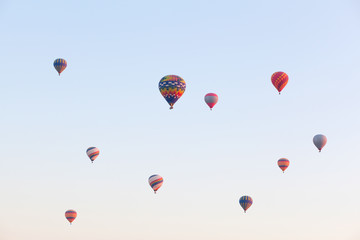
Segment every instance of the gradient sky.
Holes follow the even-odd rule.
[[[360,46],[360,5],[358,1],[153,1],[20,1],[0,1],[0,80],[1,138],[0,185],[1,197],[0,240],[34,239],[39,240],[119,240],[182,240],[186,239],[227,240],[302,240],[307,239],[360,240],[360,161],[359,157],[360,115]],[[187,89],[172,111],[159,93],[158,81],[167,74],[177,74],[187,82]],[[270,77],[274,71],[285,71],[289,76],[289,82],[280,96],[271,84]],[[164,176],[164,186],[154,195],[146,180],[153,174]],[[328,136],[328,143],[320,155],[311,140],[318,132]],[[216,92],[220,99],[213,111],[209,111],[202,98],[209,92]],[[52,64],[56,58],[66,58],[69,67],[59,77]],[[241,195],[250,195],[255,202],[245,215],[238,202]],[[100,155],[92,165],[84,152],[90,145],[100,148]],[[67,209],[75,209],[79,216],[70,227],[64,216]],[[277,159],[287,157],[292,162],[284,175],[277,165]]]

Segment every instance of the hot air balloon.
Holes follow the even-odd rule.
[[[288,75],[286,73],[282,72],[275,72],[271,77],[272,84],[273,84],[280,94],[280,93],[285,86],[287,85],[288,81]]]
[[[71,225],[72,223],[75,219],[77,216],[77,212],[74,210],[67,210],[65,213],[66,220],[67,219],[70,223]]]
[[[60,77],[61,72],[64,71],[67,66],[67,63],[65,59],[62,59],[60,58],[55,60],[53,65],[54,65],[55,68],[59,74]]]
[[[246,210],[252,205],[253,201],[251,197],[249,196],[242,196],[239,201],[240,204],[242,208],[243,208],[245,213],[246,213]]]
[[[99,156],[99,152],[100,152],[98,148],[94,147],[89,147],[86,152],[92,163],[93,163],[94,160]]]
[[[315,135],[313,139],[313,142],[315,146],[319,149],[319,152],[321,152],[322,148],[326,145],[327,141],[327,140],[326,136],[325,136],[321,134],[317,134],[319,135]]]
[[[163,182],[163,178],[159,175],[153,175],[149,177],[149,181],[148,179],[150,185],[154,191],[155,195],[156,193],[156,191],[162,186]]]
[[[206,94],[204,99],[206,103],[210,108],[211,111],[212,109],[218,101],[218,97],[217,94],[213,93],[210,93]]]
[[[186,88],[186,84],[184,80],[180,77],[175,75],[167,75],[160,80],[159,85],[159,89],[162,95],[168,103],[170,105],[170,109],[173,109],[173,106],[176,102],[183,94]]]
[[[290,161],[288,159],[284,158],[280,158],[278,161],[278,165],[283,172],[287,169],[290,163]]]

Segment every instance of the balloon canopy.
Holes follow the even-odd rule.
[[[211,111],[212,109],[218,101],[218,95],[214,93],[209,93],[205,95],[204,99],[206,103],[210,108]]]
[[[65,213],[66,220],[67,219],[70,223],[70,224],[74,221],[77,216],[77,212],[74,210],[67,210]]]
[[[284,158],[280,158],[278,161],[278,165],[280,169],[284,172],[288,167],[290,163],[290,161],[288,159]]]
[[[54,67],[59,74],[60,77],[61,72],[63,72],[67,66],[67,63],[65,59],[59,58],[60,59],[56,59],[53,64],[54,66]]]
[[[98,148],[94,147],[89,147],[86,152],[92,163],[97,157],[98,157],[100,152]]]
[[[325,136],[321,134],[318,134],[313,137],[313,142],[314,144],[318,149],[320,153],[321,151],[326,144],[327,143],[327,139],[326,136]]]
[[[288,75],[286,73],[282,72],[275,72],[271,77],[272,84],[273,84],[278,91],[280,95],[280,93],[287,84],[288,82]]]
[[[239,201],[240,204],[242,208],[243,208],[245,213],[246,213],[246,210],[252,205],[253,201],[251,197],[249,196],[242,196]]]
[[[159,84],[159,88],[160,92],[170,106],[170,109],[173,109],[173,106],[183,94],[184,93],[186,88],[186,84],[184,80],[180,77],[175,75],[167,75],[160,80]]]
[[[151,187],[154,191],[154,193],[156,193],[158,189],[162,186],[163,182],[163,178],[159,175],[155,175],[157,174],[150,176],[148,181]]]

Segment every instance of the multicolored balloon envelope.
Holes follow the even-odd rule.
[[[92,162],[92,164],[94,160],[98,157],[100,152],[98,148],[94,147],[89,147],[86,152],[88,156]]]
[[[275,72],[271,77],[272,84],[273,84],[278,91],[280,95],[280,93],[287,84],[288,82],[288,75],[286,73],[282,72]]]
[[[67,210],[65,213],[66,220],[67,219],[70,223],[71,225],[72,223],[75,219],[77,216],[77,212],[74,210]]]
[[[205,95],[204,99],[206,103],[210,108],[211,111],[212,109],[218,101],[218,95],[214,93],[209,93]]]
[[[159,84],[159,88],[160,92],[170,106],[170,109],[173,109],[173,106],[177,101],[183,94],[184,93],[186,88],[186,84],[184,80],[180,77],[175,75],[167,75],[160,80]]]
[[[290,161],[288,159],[284,158],[280,158],[278,161],[278,165],[280,169],[284,172],[288,167],[290,163]]]
[[[53,65],[54,65],[55,68],[59,74],[60,77],[61,72],[63,72],[67,66],[67,63],[65,59],[62,59],[60,58],[55,60]]]
[[[239,202],[241,206],[244,210],[245,214],[247,210],[251,205],[252,205],[253,201],[251,197],[249,196],[242,196],[239,201]]]
[[[326,136],[322,135],[323,134],[318,134],[313,137],[313,142],[314,144],[318,149],[320,153],[322,149],[326,144],[327,142],[327,140]]]
[[[149,177],[149,180],[148,180],[151,187],[154,191],[154,193],[156,193],[158,189],[162,186],[163,182],[163,178],[159,175],[153,175]]]

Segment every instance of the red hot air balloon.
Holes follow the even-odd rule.
[[[282,72],[275,72],[271,77],[272,84],[273,84],[280,94],[280,93],[285,86],[287,85],[288,81],[288,75],[286,73]]]
[[[77,216],[77,212],[74,210],[67,210],[65,213],[66,220],[67,219],[70,223],[71,225],[72,223],[75,219]]]
[[[278,160],[278,164],[279,168],[283,171],[284,174],[284,172],[288,167],[290,163],[290,162],[289,160],[285,158],[282,158]]]
[[[204,99],[206,103],[210,108],[211,111],[212,109],[218,101],[218,97],[217,94],[213,93],[209,93],[205,95]]]

